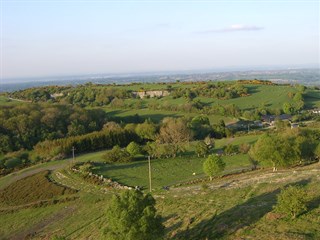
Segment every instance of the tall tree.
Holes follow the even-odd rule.
[[[182,142],[183,143],[188,143],[191,138],[191,132],[189,128],[187,126],[187,121],[181,118],[175,119],[177,118],[165,118],[163,121],[163,125],[161,126],[158,138],[159,143],[171,144],[175,149],[174,157],[179,151],[183,150]]]

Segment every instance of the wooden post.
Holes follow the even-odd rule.
[[[72,166],[75,162],[75,149],[73,145],[72,150]]]
[[[151,160],[149,155],[148,157],[149,171],[149,188],[150,194],[152,191],[151,176]]]

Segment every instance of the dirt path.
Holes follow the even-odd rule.
[[[17,99],[9,97],[8,99],[13,101],[17,101],[22,102],[30,103],[33,101],[27,100]]]
[[[67,162],[63,162],[57,162],[57,164],[47,165],[46,165],[38,167],[32,167],[16,172],[10,174],[1,178],[0,179],[0,190],[4,188],[12,183],[16,181],[35,174],[43,171],[47,170],[51,171],[65,168],[68,164]]]
[[[265,171],[255,171],[248,173],[241,174],[219,179],[212,182],[205,182],[211,190],[222,188],[228,189],[235,188],[240,188],[245,187],[250,185],[254,185],[262,183],[275,183],[275,184],[284,182],[288,183],[310,178],[311,177],[317,177],[320,181],[320,164],[316,165],[313,165],[311,170],[310,168],[311,166],[300,168],[278,171],[279,172]],[[199,194],[202,185],[198,184],[184,187],[174,188],[170,191],[185,194],[189,195],[194,194]]]

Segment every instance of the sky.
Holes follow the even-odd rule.
[[[231,67],[279,66],[297,65],[306,66],[320,63],[319,31],[320,11],[319,1],[264,1],[260,0],[252,1],[159,1],[100,1],[26,0],[1,0],[1,13],[1,53],[1,81],[9,81],[13,78],[21,78],[89,74],[128,73],[212,69]]]

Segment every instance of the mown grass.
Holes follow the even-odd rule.
[[[205,159],[196,157],[185,157],[181,157],[164,159],[155,159],[151,160],[152,182],[152,187],[156,189],[164,186],[168,186],[192,180],[205,177],[202,166]],[[93,169],[94,173],[102,175],[129,186],[139,186],[147,188],[148,184],[148,160],[142,160],[134,162],[121,164],[101,164]],[[246,155],[240,154],[238,155],[222,157],[226,163],[226,168],[225,173],[249,167],[251,166]]]

